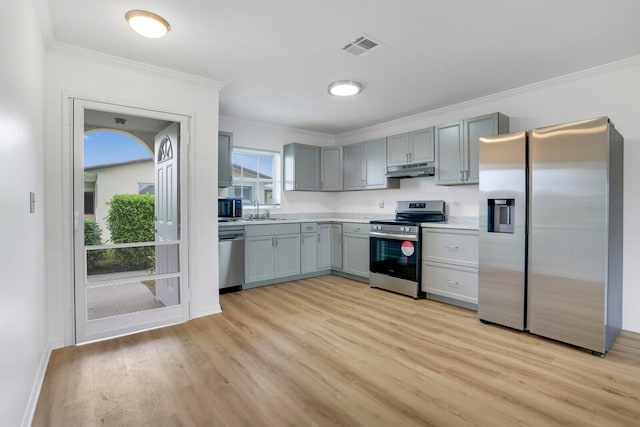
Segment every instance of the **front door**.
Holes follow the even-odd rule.
[[[178,192],[179,164],[177,155],[179,127],[177,123],[173,123],[155,136],[155,150],[154,173],[156,186],[155,207],[155,241],[159,243],[155,248],[156,273],[161,274],[171,274],[179,270],[179,202]],[[161,286],[156,286],[156,295],[161,302],[167,306],[179,304],[180,300],[180,288],[179,277],[166,277]]]
[[[74,203],[75,323],[76,344],[111,337],[188,320],[187,265],[186,222],[186,193],[182,171],[187,170],[184,166],[188,118],[183,116],[77,99],[74,102]],[[127,117],[132,129],[110,125],[113,129],[130,136],[147,150],[146,158],[135,160],[122,159],[98,161],[98,166],[86,166],[85,136],[89,130],[95,130],[94,118],[103,125],[115,121],[104,119],[114,115]],[[109,147],[110,141],[106,140],[105,153],[123,151],[115,147]],[[91,190],[93,198],[85,198],[87,189]],[[94,206],[90,209],[84,209],[89,200]]]

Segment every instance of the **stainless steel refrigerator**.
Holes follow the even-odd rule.
[[[522,330],[604,354],[613,343],[621,328],[622,314],[623,172],[623,139],[607,117],[588,120],[480,139],[480,231],[478,313],[480,320]]]

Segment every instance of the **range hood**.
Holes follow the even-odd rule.
[[[418,177],[431,176],[435,175],[435,162],[426,162],[424,163],[420,163],[389,167],[387,169],[386,177],[393,178],[407,178]]]

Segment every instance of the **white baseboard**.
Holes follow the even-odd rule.
[[[53,347],[53,343],[48,342],[41,356],[27,406],[23,418],[21,425],[23,427],[27,427],[31,426],[35,412],[41,390]]]
[[[202,317],[214,314],[222,313],[220,303],[209,306],[194,308],[192,307],[191,315],[191,319]]]

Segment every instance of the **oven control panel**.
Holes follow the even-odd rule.
[[[407,225],[399,223],[372,223],[370,226],[370,231],[375,233],[379,236],[383,234],[393,234],[397,235],[400,234],[410,236],[417,236],[419,233],[419,225]]]

